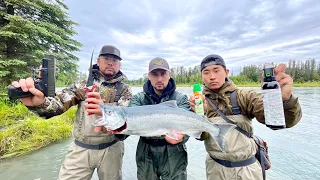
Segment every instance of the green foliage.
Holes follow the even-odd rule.
[[[229,78],[236,84],[247,84],[255,82],[253,80],[248,77],[244,75],[238,75],[236,76],[230,76]]]
[[[72,126],[75,115],[76,107],[72,108],[63,114],[59,116],[46,120],[39,117],[30,112],[19,100],[10,101],[7,95],[7,88],[4,84],[0,84],[0,153],[0,159],[7,157],[16,156],[42,147],[48,144],[58,140],[70,137],[71,133]]]
[[[300,61],[290,60],[286,69],[286,71],[293,79],[296,87],[301,86],[320,87],[319,80],[320,82],[320,62],[316,63],[315,59],[311,59],[304,62]],[[260,86],[262,75],[262,70],[259,66],[253,65],[244,66],[241,71],[239,75],[233,75],[233,72],[229,77],[236,85],[241,86]],[[174,68],[171,68],[171,76],[179,86],[184,85],[188,86],[197,83],[202,83],[202,80],[200,72],[200,67],[196,66],[192,68],[187,69],[182,66]],[[143,77],[137,80],[127,80],[126,82],[131,85],[143,85],[148,79],[146,73]]]
[[[317,63],[315,59],[310,59],[303,62],[303,61],[290,60],[286,71],[293,78],[294,82],[300,83],[307,82],[319,81],[320,79],[320,61],[317,65]]]
[[[63,114],[59,116],[46,120],[39,117],[30,112],[19,100],[10,101],[7,95],[7,87],[2,84],[0,91],[0,158],[15,156],[43,147],[51,143],[64,138],[70,137],[71,133],[72,126],[75,115],[76,107],[72,108]]]
[[[57,116],[47,120],[40,118],[30,112],[25,106],[20,103],[14,106],[10,106],[0,101],[0,158],[3,158],[20,155],[30,151],[38,149],[47,145],[51,143],[65,138],[70,137],[71,133],[73,120],[75,116],[76,107],[75,107],[64,113],[63,115]]]
[[[52,54],[56,56],[58,61],[57,64],[59,70],[62,70],[57,73],[58,81],[65,81],[67,74],[78,74],[77,71],[78,66],[77,64],[78,58],[71,54],[72,52],[79,51],[80,43],[71,38],[77,33],[72,29],[77,24],[69,19],[68,15],[65,11],[69,9],[62,1],[56,0],[49,1],[41,0],[2,0],[0,3],[0,81],[9,84],[11,81],[31,76],[31,69],[39,67],[42,58],[44,54]]]
[[[257,82],[261,81],[261,77],[262,69],[255,65],[251,65],[249,66],[244,66],[242,72],[240,72],[240,75],[246,77],[249,81],[253,82]]]

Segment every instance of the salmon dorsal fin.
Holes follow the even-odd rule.
[[[177,107],[177,101],[175,100],[171,100],[167,101],[164,102],[158,104],[160,105],[163,105],[171,107]]]

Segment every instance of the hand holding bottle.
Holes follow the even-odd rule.
[[[207,109],[207,103],[204,96],[202,94],[201,85],[199,84],[195,84],[193,88],[194,95],[190,96],[189,103],[190,101],[190,106],[192,110],[193,111],[197,114],[200,115],[204,115],[204,111],[205,113]]]
[[[276,75],[276,70],[272,64],[265,64],[264,67],[264,74],[262,86],[263,103],[264,107],[265,124],[269,127],[273,129],[281,129],[286,127],[284,116],[283,101],[284,97],[283,96],[282,89],[286,87],[291,85],[286,82],[286,81],[286,77],[284,71],[285,65],[283,68],[280,66],[277,71],[278,71],[278,78]],[[287,95],[289,88],[286,89],[283,89],[285,91],[285,95]],[[283,84],[281,89],[281,86],[280,81]],[[285,82],[282,82],[283,78]],[[290,96],[288,98],[290,98],[291,94],[290,92]]]

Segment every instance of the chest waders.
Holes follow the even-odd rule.
[[[106,143],[104,143],[96,145],[86,144],[81,142],[77,140],[75,140],[75,144],[83,148],[90,149],[99,150],[107,148],[115,144],[118,140],[114,140],[110,142]],[[122,85],[120,81],[116,82],[115,87],[116,85],[116,94],[114,99],[113,102],[110,102],[114,98],[108,98],[110,99],[109,102],[109,103],[118,102],[121,96],[120,93],[123,85]],[[113,96],[111,93],[110,96]]]
[[[227,122],[233,124],[234,124],[238,127],[234,128],[239,131],[241,133],[249,138],[252,138],[258,146],[258,149],[256,155],[246,160],[235,162],[224,160],[217,159],[211,156],[210,157],[216,162],[223,166],[231,168],[236,167],[241,167],[250,165],[254,163],[255,163],[257,159],[260,163],[262,170],[263,179],[265,180],[266,179],[266,175],[265,170],[270,168],[271,167],[269,159],[268,159],[266,143],[265,145],[264,142],[260,137],[256,136],[240,127],[234,122],[232,121],[215,106],[207,96],[206,99],[213,108],[220,116],[222,118]],[[236,95],[236,91],[232,91],[230,95],[231,100],[232,112],[233,115],[237,115],[241,114],[241,110],[238,104]]]

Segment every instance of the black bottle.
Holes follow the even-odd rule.
[[[265,64],[264,67],[264,81],[262,85],[262,91],[264,108],[265,122],[266,126],[271,128],[272,129],[282,129],[286,127],[284,115],[283,104],[280,85],[276,80],[276,79],[274,75],[274,66],[271,64]]]

